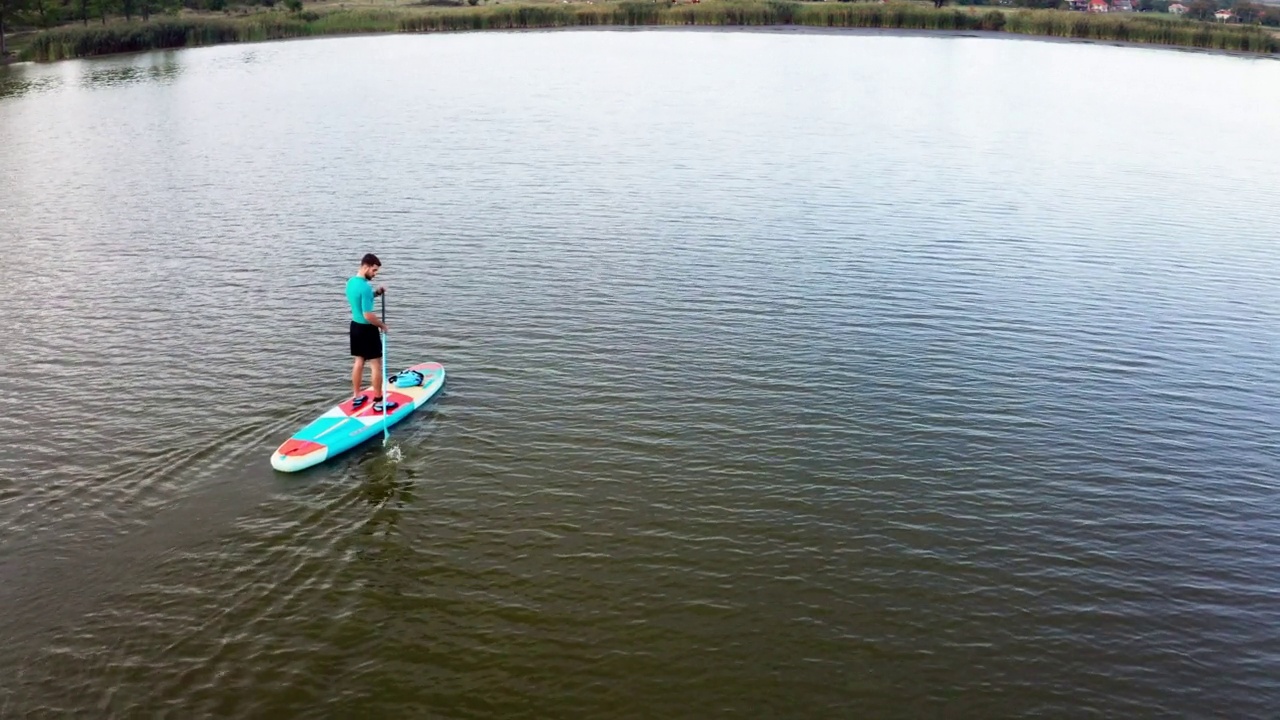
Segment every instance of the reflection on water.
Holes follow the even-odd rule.
[[[22,96],[55,90],[69,84],[88,89],[107,88],[147,83],[164,85],[174,82],[184,70],[179,51],[165,50],[127,56],[44,64],[24,63],[8,66],[0,66],[0,98]]]
[[[61,86],[63,82],[63,78],[52,75],[40,75],[23,66],[0,66],[0,99],[38,93],[55,89]]]
[[[111,67],[96,67],[88,70],[81,75],[80,82],[81,86],[87,88],[113,87],[144,82],[164,84],[174,81],[181,74],[182,66],[177,57],[177,51],[165,51],[144,54],[133,60],[133,64]]]
[[[367,480],[362,486],[362,495],[370,505],[385,507],[404,507],[412,502],[414,483],[411,478],[397,478],[398,462],[387,454],[382,452],[365,469]]]

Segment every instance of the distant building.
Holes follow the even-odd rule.
[[[1229,22],[1235,18],[1235,15],[1229,10],[1220,10],[1215,13],[1215,19],[1221,22]]]
[[[1110,9],[1106,0],[1089,0],[1088,12],[1093,13],[1107,13]]]
[[[1134,9],[1131,0],[1113,0],[1111,7],[1111,11],[1116,12],[1133,12]]]
[[[1085,12],[1089,9],[1090,0],[1067,0],[1067,6],[1069,10]]]
[[[1188,11],[1188,7],[1180,3],[1174,3],[1169,6],[1168,11],[1170,14],[1182,16]]]

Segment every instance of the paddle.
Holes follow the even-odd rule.
[[[382,353],[381,371],[382,373],[382,394],[383,430],[384,436],[383,445],[385,446],[388,440],[389,436],[387,421],[387,406],[389,402],[390,394],[387,382],[386,366],[387,368],[386,333],[381,331]],[[384,326],[386,319],[386,304],[385,299],[386,295],[385,290],[381,295],[381,316]]]

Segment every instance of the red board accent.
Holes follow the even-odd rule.
[[[338,406],[346,416],[351,416],[355,414],[355,409],[353,406],[354,397],[345,401]],[[366,403],[360,407],[363,409],[369,407],[372,403],[373,396],[371,392],[361,392],[361,397],[367,397]]]
[[[305,440],[293,439],[289,439],[279,449],[280,454],[287,456],[303,456],[325,448],[323,444]]]
[[[386,398],[393,402],[398,403],[396,407],[390,409],[386,414],[390,415],[394,415],[407,405],[412,405],[413,399],[407,395],[395,392],[386,393]],[[371,393],[364,393],[370,396],[370,400],[365,403],[357,412],[353,413],[344,407],[344,412],[350,416],[359,417],[381,416],[384,413],[379,410],[374,410],[374,404]]]

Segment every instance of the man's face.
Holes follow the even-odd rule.
[[[362,267],[362,273],[366,280],[370,280],[374,279],[380,270],[380,266],[374,266],[366,265]]]

